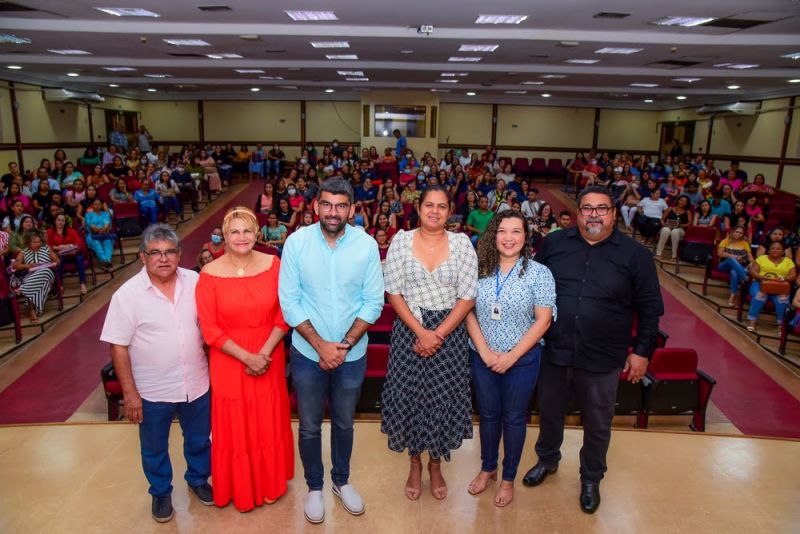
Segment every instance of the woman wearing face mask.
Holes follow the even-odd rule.
[[[221,257],[225,252],[225,243],[224,243],[222,227],[218,225],[213,228],[210,238],[210,241],[206,243],[202,246],[202,250],[208,250],[212,255],[214,259]]]
[[[302,214],[305,209],[305,200],[302,195],[299,194],[296,185],[291,182],[287,188],[288,198],[289,203],[292,209],[298,217]]]

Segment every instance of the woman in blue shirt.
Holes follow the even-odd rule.
[[[544,334],[556,316],[555,302],[556,296],[554,279],[548,268],[532,260],[526,245],[529,239],[528,227],[522,215],[514,211],[503,211],[492,219],[478,244],[479,276],[475,308],[466,318],[470,340],[471,367],[480,418],[481,470],[467,488],[472,495],[482,493],[497,476],[500,440],[502,436],[504,445],[502,481],[496,492],[494,504],[502,508],[513,500],[513,485],[525,441],[527,408],[538,376]]]
[[[159,197],[155,190],[151,188],[151,183],[149,179],[144,179],[141,184],[141,188],[134,193],[134,200],[138,203],[139,207],[140,215],[151,224],[156,224],[158,221],[158,203]]]

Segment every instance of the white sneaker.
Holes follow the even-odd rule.
[[[322,492],[318,490],[313,491],[309,491],[304,500],[304,515],[308,522],[315,524],[322,523],[325,517],[324,502]]]
[[[347,484],[340,487],[332,485],[333,494],[339,497],[343,505],[348,512],[353,515],[362,515],[365,510],[363,500],[353,485]]]

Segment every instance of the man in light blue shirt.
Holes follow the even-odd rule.
[[[299,450],[309,491],[304,504],[305,519],[313,523],[322,523],[325,514],[322,493],[324,472],[321,450],[321,427],[326,401],[331,415],[331,443],[333,491],[350,514],[361,515],[364,511],[363,500],[349,481],[349,466],[353,443],[353,418],[366,370],[367,328],[378,319],[384,304],[384,285],[377,243],[368,235],[349,226],[346,221],[354,215],[354,194],[349,182],[332,177],[321,184],[315,209],[320,218],[320,223],[299,229],[286,240],[282,254],[279,284],[279,296],[285,320],[293,329],[290,367],[293,385],[297,393],[299,420]]]

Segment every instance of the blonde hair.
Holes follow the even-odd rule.
[[[257,219],[253,211],[245,207],[238,206],[231,209],[225,214],[222,224],[223,235],[227,234],[231,222],[235,219],[242,219],[254,233],[258,233],[259,229]]]

